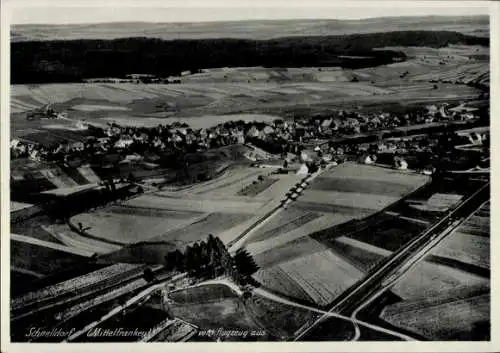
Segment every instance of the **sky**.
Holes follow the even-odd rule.
[[[248,2],[244,1],[233,2],[213,0],[206,2],[188,0],[180,1],[142,1],[139,8],[137,2],[123,1],[117,2],[113,1],[101,2],[105,7],[94,2],[79,2],[75,1],[71,3],[60,0],[43,1],[39,0],[35,2],[16,1],[11,13],[11,24],[65,24],[88,23],[117,22],[192,22],[278,19],[358,19],[375,17],[398,16],[417,16],[436,15],[440,16],[455,15],[485,15],[489,13],[487,2],[475,1],[386,1],[358,2],[326,1],[269,0],[265,2],[259,1]]]

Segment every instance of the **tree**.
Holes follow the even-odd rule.
[[[250,276],[258,270],[258,267],[254,260],[248,251],[240,247],[237,251],[233,259],[236,266],[237,271],[241,276],[246,277]]]
[[[151,282],[155,280],[155,276],[151,268],[147,267],[149,268],[144,269],[143,274],[144,279],[148,282]]]

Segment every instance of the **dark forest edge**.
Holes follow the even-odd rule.
[[[202,69],[225,67],[251,67],[255,66],[272,67],[328,67],[337,66],[348,69],[355,69],[378,66],[406,60],[406,55],[401,52],[389,50],[373,50],[389,46],[422,46],[436,48],[459,44],[489,46],[489,38],[481,38],[450,31],[398,31],[392,32],[330,36],[286,37],[268,40],[220,39],[165,40],[139,37],[108,40],[68,40],[15,42],[11,44],[11,84],[72,82],[81,82],[90,78],[111,77],[122,78],[134,73],[147,74],[162,78],[179,75],[183,71],[198,72]]]

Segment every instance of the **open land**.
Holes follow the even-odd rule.
[[[303,36],[305,32],[314,35],[329,35],[355,33],[380,32],[411,28],[417,30],[432,30],[438,29],[456,31],[480,36],[489,34],[488,16],[465,17],[433,16],[428,18],[418,17],[407,17],[391,18],[389,22],[387,18],[378,18],[358,20],[311,20],[303,19],[299,20],[237,21],[197,23],[183,23],[179,28],[179,24],[161,23],[145,23],[141,22],[127,23],[57,26],[59,25],[13,25],[12,36],[13,41],[94,38],[98,39],[106,39],[135,36],[138,30],[146,37],[169,39],[204,38],[253,38],[262,39],[279,37],[285,33],[289,36]]]
[[[345,163],[324,172],[303,193],[290,207],[280,212],[250,238],[246,248],[253,256],[260,269],[253,277],[266,287],[283,295],[294,296],[301,300],[309,300],[321,305],[327,305],[339,294],[361,277],[363,272],[380,259],[396,249],[421,230],[423,226],[393,217],[372,227],[367,228],[359,227],[348,238],[354,241],[347,242],[347,246],[351,248],[351,253],[344,253],[345,243],[334,240],[342,235],[342,231],[326,242],[314,240],[314,233],[376,212],[393,203],[406,194],[415,190],[428,180],[426,177],[377,167]],[[392,198],[383,201],[384,196],[377,194],[379,186],[384,187],[384,181],[390,184],[399,183],[400,187],[394,189]],[[366,182],[363,195],[354,186],[354,181],[362,185]],[[337,189],[341,189],[346,196],[339,199]],[[375,246],[382,247],[381,251],[372,255]],[[361,259],[359,252],[368,253],[369,257]],[[329,190],[338,197],[332,197],[325,191],[316,190]],[[303,205],[316,204],[321,206],[312,208]],[[336,275],[332,277],[332,271],[336,271]],[[310,271],[311,266],[315,268],[314,272]],[[370,189],[370,182],[375,182]],[[345,180],[347,187],[342,186]],[[336,208],[327,208],[332,205]]]
[[[489,233],[489,222],[482,218],[489,218],[489,203],[483,206],[434,249],[427,258],[427,262],[418,265],[406,275],[392,288],[392,292],[401,297],[402,301],[385,308],[380,317],[392,324],[418,333],[433,340],[475,340],[489,339],[490,301],[489,290],[490,286],[489,271],[478,271],[477,267],[489,270],[489,242],[487,238],[472,234],[467,231],[471,224],[482,224],[483,230]]]

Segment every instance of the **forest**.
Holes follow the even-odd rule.
[[[34,83],[81,82],[85,79],[111,77],[122,78],[130,74],[149,74],[161,78],[178,75],[183,71],[199,72],[202,68],[264,66],[265,67],[325,67],[338,66],[351,69],[377,66],[405,60],[406,56],[401,52],[385,50],[373,50],[387,46],[416,46],[443,47],[450,44],[489,45],[489,39],[469,36],[455,32],[443,31],[401,31],[391,32],[334,36],[296,37],[261,40],[231,39],[167,40],[139,37],[108,40],[73,40],[17,42],[11,43],[11,84]]]

